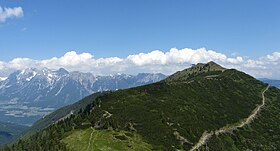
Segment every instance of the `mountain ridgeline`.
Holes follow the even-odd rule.
[[[159,81],[166,78],[166,76],[159,73],[140,73],[136,75],[119,74],[104,76],[95,76],[91,73],[73,72],[69,72],[62,68],[58,70],[51,70],[46,68],[42,69],[28,68],[23,70],[14,72],[0,82],[0,121],[5,121],[22,125],[31,125],[36,121],[41,118],[59,108],[76,102],[89,95],[94,93],[129,88],[152,83]]]
[[[2,149],[4,150],[114,150],[164,150],[168,151],[173,150],[225,150],[229,151],[258,150],[280,150],[280,90],[274,87],[268,87],[268,85],[242,72],[232,69],[226,69],[213,62],[205,64],[197,64],[188,69],[176,73],[164,80],[155,83],[137,87],[88,97],[82,100],[84,107],[76,107],[79,111],[56,121],[52,121],[51,125],[30,136],[27,136],[13,144]],[[74,104],[72,108],[78,105]],[[226,132],[230,129],[230,133]]]
[[[86,96],[91,94],[95,92],[100,92],[104,91],[128,88],[156,82],[166,78],[166,76],[162,74],[158,74],[140,73],[138,75],[118,74],[107,76],[95,76],[91,73],[73,72],[69,72],[62,68],[58,70],[51,70],[46,68],[42,69],[28,68],[23,70],[15,72],[11,74],[6,78],[0,82],[0,100],[7,101],[11,101],[19,103],[23,103],[24,102],[34,106],[47,107],[52,107],[56,108],[71,104],[81,99]]]

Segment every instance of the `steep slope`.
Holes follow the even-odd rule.
[[[51,126],[25,140],[20,141],[11,147],[14,150],[27,149],[31,149],[70,150],[76,150],[75,146],[82,150],[177,150],[190,150],[198,143],[205,132],[215,132],[225,127],[230,127],[241,123],[253,115],[254,111],[261,108],[256,114],[257,117],[248,124],[239,128],[232,130],[238,132],[248,128],[252,131],[263,130],[267,127],[264,122],[260,122],[257,129],[252,130],[250,126],[256,123],[266,109],[270,112],[264,118],[265,122],[273,123],[271,130],[280,132],[279,123],[278,117],[270,113],[275,112],[280,113],[276,103],[279,99],[280,91],[275,88],[270,88],[266,91],[267,85],[242,72],[232,69],[225,69],[214,63],[214,61],[207,64],[199,64],[183,71],[176,73],[165,80],[152,84],[105,94],[94,99],[92,99],[90,104],[81,112],[74,114],[70,117]],[[245,131],[251,134],[246,134],[242,137],[234,137],[230,140],[222,137],[232,137],[227,133],[218,135],[214,134],[205,146],[203,143],[199,149],[220,150],[223,143],[227,144],[226,148],[221,149],[244,150],[241,145],[234,145],[226,143],[237,143],[248,145],[247,142],[252,135],[257,137],[253,139],[264,147],[269,147],[262,139],[262,134],[256,134]],[[278,133],[270,136],[264,133],[268,140],[273,143],[273,147],[278,148]],[[265,103],[262,107],[264,97],[270,105]],[[142,144],[143,148],[139,148],[136,144]],[[247,136],[249,136],[247,140],[242,139]]]
[[[280,148],[280,126],[279,128],[280,122],[280,94],[279,89],[274,87],[270,87],[268,91],[264,94],[266,100],[264,105],[260,112],[253,121],[252,123],[245,127],[233,130],[231,133],[227,133],[218,136],[214,136],[214,138],[210,139],[208,143],[201,148],[208,150],[223,150],[234,151],[253,150],[257,150],[278,151]]]
[[[264,95],[266,91],[271,87],[269,86],[267,86],[265,90],[262,93],[262,104],[258,105],[252,112],[248,117],[236,123],[230,124],[220,128],[214,131],[209,132],[205,131],[198,141],[191,149],[191,151],[202,149],[203,146],[206,145],[213,136],[217,137],[228,133],[232,133],[232,132],[241,128],[243,128],[251,124],[257,117],[259,113],[264,107],[264,106],[266,103],[266,99]],[[208,149],[207,147],[206,149]]]
[[[18,137],[20,135],[26,130],[29,128],[27,126],[17,125],[16,124],[0,122],[0,148],[3,145],[12,141]]]
[[[61,108],[48,115],[37,121],[26,131],[24,133],[23,137],[27,137],[47,127],[52,124],[58,123],[58,122],[63,120],[69,117],[73,114],[77,114],[86,108],[87,105],[92,103],[92,100],[95,100],[97,97],[105,94],[109,92],[99,92],[97,93],[93,93],[95,94],[86,97],[80,101],[79,101],[75,103]]]

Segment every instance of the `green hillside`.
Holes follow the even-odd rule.
[[[208,150],[217,150],[237,151],[241,151],[249,149],[251,150],[274,151],[278,151],[280,148],[280,96],[279,89],[272,87],[266,94],[266,98],[267,100],[265,106],[261,111],[259,115],[250,125],[239,129],[225,135],[217,136],[210,140],[207,146],[202,147]]]
[[[109,128],[105,130],[96,130],[90,128],[86,129],[80,130],[75,130],[69,135],[61,141],[66,144],[67,144],[67,149],[71,151],[84,150],[92,150],[96,151],[103,150],[118,150],[122,151],[139,150],[151,150],[153,147],[149,144],[143,141],[142,137],[140,135],[125,131],[122,130],[120,131],[113,130],[112,128]]]
[[[280,128],[279,111],[280,91],[275,88],[268,88],[267,85],[242,72],[232,69],[226,69],[212,62],[205,64],[199,64],[188,69],[176,73],[165,80],[152,84],[134,88],[107,93],[96,98],[87,97],[88,105],[83,109],[73,114],[69,117],[54,124],[30,137],[19,141],[8,148],[14,150],[75,150],[79,149],[86,150],[177,150],[191,150],[201,142],[199,149],[206,150],[248,150],[246,149],[258,150],[260,146],[268,150],[279,149],[279,136]],[[230,129],[237,126],[229,133],[214,134],[219,130]],[[239,127],[238,126],[246,122],[255,112],[257,116],[251,119],[249,123]],[[202,139],[205,134],[211,134],[211,138],[204,140]],[[8,150],[7,146],[4,150]]]
[[[75,103],[71,105],[68,105],[57,110],[50,114],[39,120],[31,126],[28,130],[24,132],[23,137],[27,137],[34,134],[39,131],[47,127],[52,124],[56,123],[61,120],[68,117],[73,114],[77,114],[79,111],[84,109],[88,104],[92,103],[92,100],[94,100],[99,96],[105,94],[105,92],[101,93],[96,93],[92,95],[86,97],[82,100]]]

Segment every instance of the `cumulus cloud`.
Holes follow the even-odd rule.
[[[195,64],[201,62],[208,62],[214,60],[218,61],[223,62],[227,61],[227,59],[226,55],[210,50],[206,50],[205,48],[202,48],[195,50],[187,48],[179,50],[175,48],[173,48],[169,51],[165,53],[159,50],[156,50],[146,54],[142,53],[140,53],[136,55],[131,55],[126,58],[131,61],[135,64],[140,66],[150,64],[160,64],[164,65],[169,64],[179,64],[186,63]],[[234,62],[235,58],[227,58],[233,60]]]
[[[23,17],[23,11],[22,7],[16,7],[10,8],[6,7],[2,8],[0,5],[0,22],[4,22],[9,18],[16,18]]]
[[[70,71],[75,71],[90,72],[97,75],[104,75],[117,73],[121,72],[122,73],[136,74],[140,72],[149,72],[153,73],[158,72],[166,74],[171,74],[177,71],[191,66],[191,64],[201,63],[205,63],[210,61],[214,61],[228,68],[235,68],[243,71],[257,77],[263,77],[279,79],[280,75],[280,52],[276,52],[256,59],[246,59],[241,56],[229,57],[226,55],[213,50],[207,50],[206,48],[194,49],[187,48],[181,49],[173,48],[166,52],[160,50],[156,50],[146,53],[142,53],[130,55],[124,58],[115,57],[103,58],[95,58],[91,53],[84,53],[78,54],[74,51],[70,51],[60,57],[55,57],[43,60],[36,60],[28,58],[16,58],[8,62],[0,61],[1,74],[12,72],[11,71],[23,69],[29,67],[57,69],[62,67]]]

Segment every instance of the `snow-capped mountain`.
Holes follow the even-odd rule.
[[[166,78],[166,76],[162,74],[157,74],[141,73],[137,75],[119,74],[104,76],[95,76],[91,73],[73,72],[69,72],[62,68],[56,71],[45,68],[44,69],[28,68],[27,69],[15,72],[11,74],[6,78],[1,78],[0,83],[0,121],[5,121],[25,125],[30,125],[40,118],[60,107],[68,105],[80,100],[82,98],[95,92],[111,90],[123,89],[147,84],[159,81]]]
[[[69,72],[62,68],[56,71],[45,68],[44,69],[28,68],[21,71],[17,71],[9,75],[6,79],[2,79],[0,82],[0,101],[3,100],[12,101],[21,103],[26,102],[33,105],[42,107],[53,107],[55,108],[67,105],[79,100],[86,96],[95,92],[128,88],[156,82],[166,78],[166,76],[162,74],[157,74],[141,73],[137,75],[118,74],[107,76],[95,76],[91,73]]]

